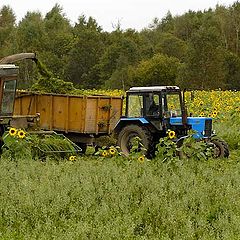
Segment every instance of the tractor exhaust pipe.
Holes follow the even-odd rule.
[[[185,88],[182,93],[183,106],[182,113],[182,122],[184,127],[187,128],[187,110],[185,102],[185,96],[186,88]]]

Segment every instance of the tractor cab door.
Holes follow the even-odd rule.
[[[167,92],[167,91],[161,93],[161,110],[163,118],[163,121],[166,128],[169,129],[171,128],[170,119],[173,118],[177,118],[180,122],[181,125],[182,123],[182,100],[181,93],[179,92]]]
[[[160,98],[159,93],[146,93],[145,96],[145,116],[149,118],[155,118],[155,119],[160,117]]]
[[[163,117],[167,118],[174,117],[181,117],[182,115],[182,105],[181,94],[177,92],[162,92],[161,101],[162,109],[162,113]]]
[[[150,93],[145,92],[141,93],[134,93],[128,94],[127,101],[127,114],[125,114],[129,117],[143,117],[149,119],[159,118],[160,116],[160,97],[159,93]]]

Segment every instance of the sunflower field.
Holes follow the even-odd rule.
[[[157,239],[239,239],[240,231],[240,199],[239,195],[240,191],[240,133],[239,129],[240,123],[239,92],[219,90],[215,91],[202,91],[186,92],[187,111],[195,116],[211,116],[216,134],[228,142],[230,149],[230,157],[226,159],[212,159],[211,150],[200,144],[188,142],[195,149],[188,157],[180,159],[176,154],[177,150],[172,140],[176,136],[170,130],[167,138],[162,139],[157,146],[156,157],[150,161],[144,157],[144,149],[136,154],[133,150],[128,157],[124,157],[116,146],[99,148],[96,153],[90,147],[85,155],[77,154],[69,143],[62,144],[58,137],[53,139],[49,137],[39,139],[20,129],[10,128],[4,136],[6,143],[2,150],[0,165],[0,239]],[[54,151],[60,151],[67,148],[69,152],[65,155],[53,154],[43,158],[39,151],[39,147],[48,151],[46,144]],[[205,157],[201,154],[204,149]]]

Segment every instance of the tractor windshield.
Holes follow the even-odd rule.
[[[163,116],[168,118],[169,117],[181,117],[182,115],[181,104],[181,100],[180,96],[182,96],[178,93],[164,93],[162,97]]]
[[[8,80],[3,82],[3,94],[2,98],[1,113],[4,115],[12,115],[13,111],[15,95],[16,85],[16,80]]]

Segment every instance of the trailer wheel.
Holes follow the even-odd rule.
[[[229,149],[228,145],[225,141],[218,139],[212,139],[211,142],[213,145],[213,152],[214,150],[213,157],[216,158],[225,158],[229,157]]]
[[[128,125],[121,130],[118,136],[118,141],[117,143],[124,155],[128,156],[130,152],[132,145],[132,141],[135,137],[139,137],[141,140],[141,142],[146,150],[144,154],[151,159],[153,151],[154,148],[152,142],[152,138],[151,134],[147,128],[136,125]]]
[[[83,150],[79,153],[84,154],[85,154],[87,149],[87,144],[85,143],[75,143]]]

